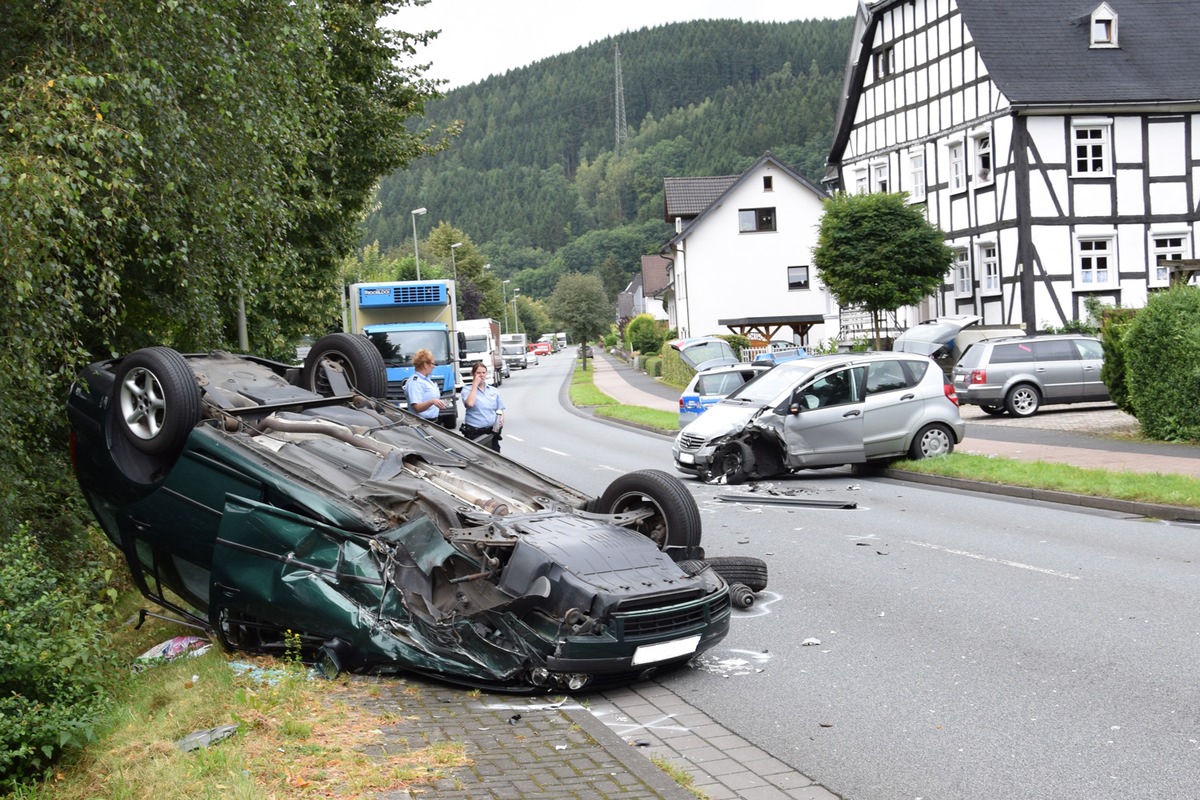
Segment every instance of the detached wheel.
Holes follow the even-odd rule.
[[[121,361],[115,376],[113,404],[118,435],[135,450],[143,454],[173,460],[183,446],[191,431],[201,419],[201,392],[194,373],[179,353],[167,347],[151,347],[137,350]]]
[[[371,398],[384,399],[387,394],[387,384],[386,369],[381,354],[366,337],[347,333],[334,333],[323,337],[315,343],[305,358],[300,377],[300,387],[329,398],[334,394],[326,370],[325,361],[344,371],[347,382],[358,392]]]
[[[701,522],[698,508],[691,494],[681,482],[673,476],[658,470],[642,470],[629,473],[614,480],[601,496],[596,509],[599,513],[613,514],[646,511],[651,513],[630,527],[653,540],[660,550],[668,551],[676,561],[701,558]]]
[[[1005,407],[1013,416],[1022,417],[1028,417],[1034,415],[1040,407],[1040,393],[1034,386],[1027,384],[1020,384],[1009,391],[1005,401]]]
[[[768,569],[765,560],[753,557],[729,556],[714,556],[707,559],[709,566],[723,578],[729,585],[740,584],[746,586],[753,592],[763,591],[767,587],[768,579]]]
[[[954,435],[950,428],[939,423],[928,425],[920,430],[912,441],[909,452],[909,457],[915,460],[951,454],[954,447]]]

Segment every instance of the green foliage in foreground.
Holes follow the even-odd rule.
[[[41,776],[62,752],[79,748],[95,737],[95,722],[105,709],[116,665],[106,646],[104,634],[110,618],[107,604],[101,598],[112,598],[103,591],[108,576],[98,567],[82,567],[70,576],[61,574],[49,561],[32,534],[23,526],[13,535],[0,538],[0,678],[0,790],[9,791],[23,781]]]

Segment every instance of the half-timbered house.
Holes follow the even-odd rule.
[[[1200,18],[1196,3],[1166,0],[881,0],[860,5],[826,181],[829,188],[849,192],[904,191],[944,233],[956,256],[941,292],[900,322],[901,327],[942,314],[978,314],[986,324],[1022,324],[1031,332],[1085,318],[1087,297],[1108,305],[1142,307],[1149,293],[1168,284],[1168,262],[1195,258],[1200,176]]]

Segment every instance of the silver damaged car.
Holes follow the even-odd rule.
[[[954,388],[931,358],[912,354],[890,353],[856,353],[814,357],[781,364],[743,385],[684,428],[674,440],[673,456],[676,469],[707,481],[735,483],[766,478],[805,469],[949,454],[964,437],[965,425],[960,416]]]

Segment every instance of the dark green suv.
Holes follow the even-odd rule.
[[[675,477],[652,469],[618,477],[600,498],[588,497],[445,429],[377,399],[387,391],[382,361],[373,346],[364,337],[335,333],[316,342],[302,367],[223,352],[186,356],[159,346],[86,367],[71,389],[68,404],[75,469],[84,494],[106,534],[122,553],[142,594],[233,649],[280,654],[298,640],[306,657],[328,668],[382,674],[410,671],[451,681],[518,691],[570,691],[639,678],[686,662],[726,636],[730,615],[729,586],[701,558],[699,513],[689,492]]]

